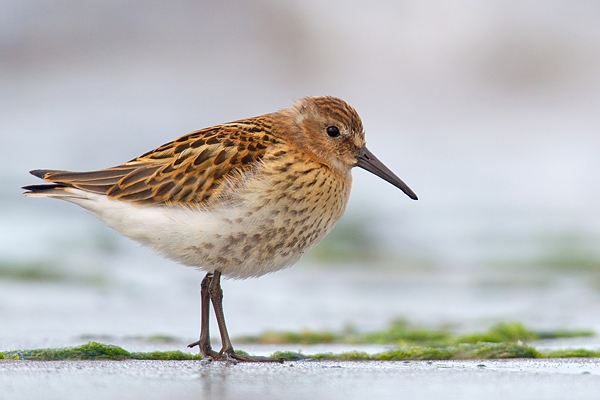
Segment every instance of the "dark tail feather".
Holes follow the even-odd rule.
[[[27,191],[26,193],[30,193],[47,191],[67,187],[66,185],[58,184],[43,184],[39,185],[30,185],[24,186],[21,188]]]
[[[131,167],[115,167],[109,169],[85,172],[75,172],[59,170],[44,170],[42,169],[29,171],[31,174],[37,177],[50,181],[80,182],[87,181],[101,181],[105,182],[109,181],[113,184],[117,182],[126,175],[136,168]]]

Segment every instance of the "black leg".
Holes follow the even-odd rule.
[[[225,321],[223,309],[222,305],[223,293],[220,283],[220,278],[221,274],[220,271],[215,271],[213,278],[211,282],[209,291],[217,322],[220,333],[222,344],[221,354],[228,354],[233,353],[233,347],[230,340]]]
[[[207,273],[201,283],[201,327],[199,340],[187,346],[191,348],[199,346],[201,354],[206,358],[210,357],[219,359],[220,354],[212,350],[210,340],[209,324],[210,314],[210,286],[214,276],[210,273]]]

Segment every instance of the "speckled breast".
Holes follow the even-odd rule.
[[[350,175],[342,179],[327,167],[317,163],[302,164],[280,163],[263,169],[242,188],[238,190],[236,201],[224,207],[202,212],[203,216],[198,219],[198,232],[193,243],[166,256],[177,259],[185,264],[198,267],[209,272],[219,270],[225,275],[234,278],[245,278],[258,276],[290,266],[330,231],[343,214],[349,196],[351,180]]]

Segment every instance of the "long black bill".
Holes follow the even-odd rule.
[[[370,172],[387,181],[401,190],[413,200],[418,200],[417,195],[397,176],[379,160],[364,146],[363,146],[360,151],[358,158],[357,166]]]

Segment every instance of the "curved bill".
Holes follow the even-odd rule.
[[[416,194],[397,176],[379,160],[364,146],[360,150],[358,158],[357,166],[370,172],[387,181],[401,190],[413,200],[417,200],[418,198]]]

